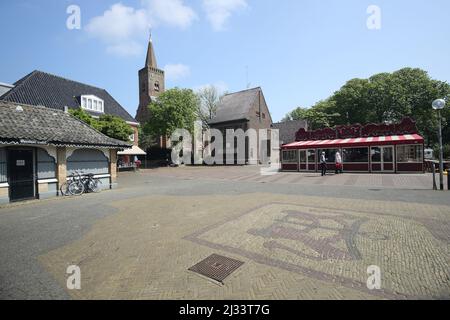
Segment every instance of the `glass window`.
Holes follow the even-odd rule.
[[[287,151],[283,151],[283,162],[286,163],[297,163],[297,151],[295,150],[285,150]]]
[[[81,108],[97,112],[104,112],[104,101],[94,96],[81,96]]]
[[[335,163],[335,156],[337,151],[338,153],[339,149],[319,149],[318,152],[320,158],[321,153],[324,152],[325,152],[325,156],[327,163]]]
[[[393,161],[394,156],[393,153],[393,147],[384,147],[383,150],[383,162],[388,162],[392,163]]]
[[[423,150],[422,145],[403,145],[401,146],[397,146],[397,162],[412,162],[416,163],[419,162],[423,162]]]
[[[306,156],[307,158],[306,154],[307,154],[306,150],[302,150],[298,151],[300,152],[300,162],[302,163],[306,163]]]
[[[366,148],[344,148],[343,151],[343,162],[346,163],[350,163],[361,162],[365,163],[369,161],[369,150],[366,146]]]
[[[372,147],[371,150],[371,161],[374,162],[380,163],[381,161],[381,148],[379,147]]]
[[[315,162],[316,155],[316,151],[313,149],[309,149],[311,150],[307,150],[307,156],[309,165],[310,164],[314,164]]]

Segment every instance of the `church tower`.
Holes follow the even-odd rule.
[[[165,89],[165,78],[164,71],[158,68],[151,36],[150,34],[146,60],[144,68],[139,71],[139,106],[137,112],[136,118],[143,126],[148,121],[151,116],[147,106],[158,97]]]

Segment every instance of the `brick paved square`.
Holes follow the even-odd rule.
[[[0,208],[0,232],[2,239],[0,273],[4,281],[0,292],[1,298],[145,299],[450,299],[450,202],[447,193],[425,189],[428,176],[409,176],[398,181],[392,174],[392,184],[383,186],[384,176],[364,177],[349,175],[320,177],[313,173],[303,174],[288,173],[262,178],[256,168],[242,167],[185,168],[151,170],[120,175],[120,187],[116,190],[74,198],[43,201],[8,206]],[[217,254],[244,262],[242,266],[225,279],[223,286],[219,286],[188,271],[190,267],[212,254]],[[81,269],[81,290],[67,290],[67,268],[75,264]],[[369,290],[366,285],[368,277],[367,267],[377,265],[381,272],[381,290]],[[405,179],[416,183],[404,188]],[[355,185],[345,185],[350,179]]]

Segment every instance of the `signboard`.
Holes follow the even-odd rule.
[[[296,134],[296,141],[319,140],[348,139],[347,138],[375,137],[382,136],[400,135],[409,134],[416,134],[418,131],[415,122],[410,118],[404,118],[399,124],[369,124],[364,126],[359,124],[356,124],[348,126],[338,126],[334,128],[326,128],[313,131],[307,131],[302,128]]]
[[[22,144],[26,144],[41,145],[45,145],[49,143],[43,141],[31,140],[21,139],[20,142]]]
[[[21,167],[25,166],[25,160],[16,160],[16,165],[17,167]]]

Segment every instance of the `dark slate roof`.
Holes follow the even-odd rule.
[[[207,123],[211,124],[215,124],[225,122],[235,121],[240,120],[249,120],[248,116],[252,105],[258,97],[261,90],[259,87],[251,89],[229,94],[225,95],[221,100],[217,108],[216,114],[214,118]]]
[[[286,144],[291,143],[296,141],[296,133],[297,133],[299,129],[303,128],[307,131],[307,121],[305,120],[297,120],[293,121],[288,121],[284,122],[276,123],[272,125],[272,128],[277,129],[279,130],[280,142],[282,144]]]
[[[104,147],[123,149],[127,149],[132,146],[128,143],[111,138],[94,129],[78,119],[63,111],[21,104],[21,105],[9,102],[0,101],[0,143],[25,144],[44,144],[60,146],[81,146]]]
[[[15,87],[0,97],[0,100],[8,101],[21,104],[25,104],[37,106],[43,106],[55,109],[64,110],[65,106],[73,109],[80,107],[79,97],[82,95],[95,95],[104,101],[104,108],[105,114],[117,116],[129,122],[137,122],[106,90],[70,80],[40,71],[34,71],[18,81],[14,84]],[[90,113],[94,115],[98,115],[98,113]]]

